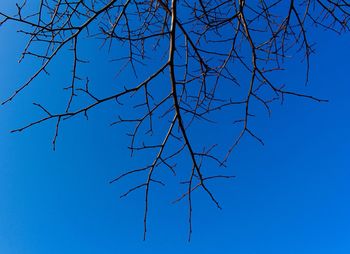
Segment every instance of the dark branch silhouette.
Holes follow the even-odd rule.
[[[48,67],[62,52],[71,52],[72,70],[70,85],[64,88],[68,93],[61,112],[53,112],[38,102],[33,103],[44,115],[12,131],[20,132],[47,121],[54,121],[53,149],[55,149],[61,123],[79,115],[88,116],[89,111],[113,100],[122,107],[121,99],[125,98],[140,116],[128,118],[121,115],[111,125],[127,124],[132,130],[130,147],[131,153],[154,151],[154,157],[150,159],[149,164],[121,173],[112,183],[134,174],[146,173],[146,177],[125,192],[122,197],[140,189],[144,191],[144,238],[146,238],[150,191],[154,184],[165,185],[155,178],[155,172],[165,168],[175,175],[177,171],[176,163],[178,158],[187,158],[191,166],[187,167],[188,178],[180,183],[188,186],[186,192],[175,199],[175,203],[187,197],[189,210],[189,240],[192,232],[192,192],[202,189],[217,207],[222,208],[207,184],[211,180],[230,179],[235,176],[217,174],[205,175],[203,170],[209,160],[224,168],[230,155],[245,135],[250,136],[263,145],[263,141],[255,132],[251,120],[254,116],[254,105],[261,104],[271,115],[271,107],[274,101],[283,102],[287,95],[319,102],[327,101],[308,94],[301,93],[285,80],[275,81],[274,75],[284,70],[291,56],[298,55],[304,57],[305,71],[305,84],[309,79],[310,57],[314,50],[307,31],[310,27],[318,27],[341,34],[349,30],[350,5],[349,1],[333,0],[274,1],[200,0],[193,1],[159,0],[142,1],[132,0],[38,0],[36,9],[29,7],[26,1],[16,4],[16,13],[5,13],[0,10],[0,24],[15,23],[21,27],[19,31],[29,39],[21,55],[20,62],[27,57],[40,61],[40,66],[29,78],[2,101],[3,105],[15,100],[21,93],[25,93],[41,74],[48,74]],[[119,86],[116,93],[101,97],[88,88],[93,85],[88,78],[79,78],[79,66],[89,62],[81,59],[85,54],[78,49],[86,40],[94,40],[111,52],[117,49],[126,53],[122,57],[112,60],[122,64],[121,72],[130,70],[138,81],[132,84]],[[232,120],[233,124],[242,126],[237,136],[228,134],[226,138],[231,140],[231,144],[224,153],[223,148],[217,149],[220,144],[209,144],[194,142],[190,131],[199,122],[210,124],[215,123],[216,115],[223,111],[240,113],[239,117]],[[152,74],[145,78],[137,74],[141,66]],[[160,130],[156,125],[167,126]],[[159,92],[160,88],[168,92]],[[81,104],[80,98],[85,98]]]

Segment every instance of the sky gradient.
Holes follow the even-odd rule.
[[[218,181],[211,184],[224,210],[218,210],[202,192],[194,194],[192,242],[188,243],[187,203],[171,204],[179,190],[176,183],[165,188],[155,188],[152,192],[147,240],[142,242],[143,228],[143,191],[136,192],[125,199],[119,199],[119,195],[137,178],[128,179],[117,184],[107,184],[110,180],[134,164],[126,147],[129,141],[123,127],[109,128],[113,113],[107,104],[92,112],[89,121],[79,118],[65,122],[60,133],[57,150],[53,152],[51,144],[54,124],[46,123],[22,133],[10,134],[11,130],[35,118],[39,114],[31,104],[38,97],[45,97],[48,101],[61,99],[56,97],[55,83],[65,81],[60,69],[52,76],[39,78],[29,90],[15,102],[1,107],[0,112],[0,254],[35,254],[82,253],[86,254],[109,253],[180,253],[295,254],[346,254],[350,253],[350,170],[349,67],[349,35],[339,36],[314,32],[317,44],[316,53],[312,58],[310,84],[307,89],[319,97],[329,99],[328,103],[321,104],[298,98],[288,98],[283,105],[274,104],[272,116],[258,121],[254,127],[265,142],[265,147],[246,137],[233,154],[227,171],[237,177],[230,181]],[[33,66],[16,64],[25,40],[13,32],[13,27],[5,26],[0,29],[0,95],[2,99],[33,71]],[[107,81],[101,78],[106,73],[113,71],[109,65],[91,68],[91,80]],[[298,80],[298,74],[283,77],[288,81]],[[104,54],[94,52],[94,59],[104,58]],[[63,64],[66,60],[64,55],[56,62]],[[222,132],[220,137],[225,138],[226,133]]]

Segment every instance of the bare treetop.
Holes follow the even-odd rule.
[[[261,104],[270,115],[272,101],[283,101],[286,96],[294,96],[319,102],[326,101],[298,91],[298,84],[288,84],[288,80],[276,80],[274,75],[285,69],[287,60],[292,61],[295,55],[301,56],[305,67],[305,83],[309,78],[310,59],[314,42],[309,37],[308,31],[314,27],[332,31],[340,34],[349,30],[348,26],[350,3],[341,0],[329,1],[314,0],[294,1],[229,1],[207,0],[192,1],[160,0],[144,1],[128,0],[37,0],[34,7],[25,1],[16,4],[17,12],[11,13],[0,12],[1,26],[14,21],[22,28],[18,31],[28,37],[28,41],[19,60],[30,57],[41,63],[39,68],[9,96],[1,104],[7,104],[26,91],[39,75],[47,74],[49,66],[57,56],[66,51],[71,52],[72,75],[70,85],[65,88],[67,98],[60,112],[53,112],[39,102],[33,103],[43,114],[43,118],[35,119],[12,132],[19,132],[47,121],[55,121],[53,145],[55,149],[61,122],[79,115],[88,116],[89,111],[109,101],[119,102],[124,97],[137,112],[130,118],[121,115],[111,125],[126,124],[132,129],[130,147],[131,153],[151,151],[154,156],[148,164],[125,172],[110,182],[115,182],[132,174],[145,173],[146,177],[121,196],[124,197],[136,190],[143,189],[145,196],[144,223],[144,234],[146,238],[148,207],[151,187],[155,184],[164,185],[161,181],[156,179],[154,172],[161,168],[170,170],[175,176],[177,170],[176,161],[184,157],[191,163],[187,169],[188,177],[182,182],[187,188],[174,202],[187,198],[189,210],[189,238],[192,231],[192,192],[202,189],[219,209],[219,203],[206,183],[218,178],[232,178],[232,175],[218,175],[213,168],[210,175],[204,175],[203,170],[211,159],[219,167],[225,167],[231,153],[245,135],[251,136],[261,143],[262,139],[256,135],[250,120],[255,114],[253,105]],[[111,54],[116,51],[125,54],[113,60],[121,64],[121,72],[133,73],[137,82],[124,85],[117,84],[117,91],[103,98],[90,91],[89,77],[79,73],[79,66],[88,63],[79,47],[88,40],[95,40],[98,46],[103,45]],[[240,132],[235,136],[228,134],[231,144],[224,153],[219,143],[210,144],[194,142],[190,131],[199,122],[213,123],[222,110],[227,114],[240,117],[232,119],[232,126],[241,126]],[[138,74],[141,68],[152,74],[144,78]],[[79,103],[81,98],[88,98],[91,103]]]

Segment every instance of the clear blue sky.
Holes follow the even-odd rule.
[[[244,139],[233,155],[228,170],[237,177],[231,181],[218,181],[214,191],[223,207],[221,211],[216,209],[206,196],[199,193],[194,196],[193,229],[192,241],[187,243],[187,203],[170,204],[178,190],[175,184],[152,192],[149,222],[148,241],[142,241],[143,199],[142,192],[135,193],[128,198],[120,200],[119,196],[135,178],[110,186],[107,182],[133,164],[128,155],[126,147],[128,140],[122,128],[110,128],[108,125],[116,114],[106,105],[92,112],[89,122],[79,118],[63,123],[56,153],[52,151],[51,142],[54,125],[47,123],[17,135],[8,132],[40,115],[31,104],[36,98],[44,97],[48,100],[57,100],[55,84],[63,81],[65,76],[58,70],[49,77],[42,77],[14,103],[0,108],[0,254],[35,254],[82,253],[86,254],[109,253],[180,253],[295,254],[346,254],[350,253],[350,137],[349,34],[343,37],[315,32],[317,54],[313,56],[309,92],[331,101],[325,105],[299,99],[289,98],[284,105],[274,105],[271,117],[257,121],[255,128],[267,144],[263,147],[250,138]],[[0,95],[3,99],[19,82],[24,80],[34,70],[30,63],[17,64],[19,53],[25,42],[23,38],[10,31],[14,28],[7,26],[0,29]],[[109,66],[91,67],[92,79],[103,83],[109,80],[100,79],[102,75],[114,70]],[[291,82],[298,79],[295,74],[283,77]],[[96,52],[94,58],[103,58],[103,54]],[[66,62],[64,56],[57,62],[62,65]]]

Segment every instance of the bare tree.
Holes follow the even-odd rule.
[[[202,189],[219,209],[219,203],[207,186],[207,182],[219,178],[230,178],[234,176],[217,174],[214,170],[204,170],[209,161],[216,162],[218,167],[224,167],[231,153],[245,135],[251,136],[259,142],[264,143],[255,133],[251,123],[256,103],[261,104],[270,115],[272,101],[283,101],[286,96],[295,96],[319,102],[327,101],[297,91],[294,84],[285,84],[286,80],[276,80],[277,74],[284,69],[290,56],[302,56],[305,67],[305,83],[309,77],[310,56],[313,52],[313,44],[309,39],[308,28],[317,27],[340,34],[349,30],[350,2],[342,0],[321,0],[283,1],[205,0],[184,1],[168,0],[139,1],[135,0],[37,0],[35,9],[24,1],[16,5],[17,11],[11,14],[0,12],[1,25],[13,22],[22,28],[19,32],[27,36],[28,41],[20,58],[30,57],[40,61],[40,68],[1,103],[8,104],[30,87],[39,75],[47,74],[49,65],[63,52],[71,52],[72,72],[70,85],[66,88],[67,100],[62,102],[62,112],[52,112],[45,105],[34,103],[42,112],[43,116],[12,132],[20,132],[47,121],[54,121],[56,126],[53,137],[53,148],[55,149],[61,122],[80,115],[88,116],[89,111],[112,100],[122,105],[120,99],[127,97],[127,106],[135,108],[135,114],[128,118],[121,115],[111,125],[126,124],[132,128],[130,149],[132,154],[136,152],[150,152],[155,155],[148,164],[135,169],[130,169],[116,178],[111,183],[131,175],[145,173],[146,177],[125,192],[123,197],[138,189],[144,189],[144,238],[147,231],[147,218],[151,187],[157,184],[164,185],[154,174],[161,169],[166,169],[176,175],[176,163],[179,158],[187,158],[191,166],[187,167],[188,176],[182,183],[187,190],[174,201],[187,199],[189,212],[189,239],[192,231],[192,192]],[[88,40],[94,40],[111,53],[123,49],[126,54],[113,60],[123,64],[120,72],[132,72],[135,76],[135,84],[118,85],[116,93],[101,97],[89,90],[89,79],[79,75],[79,66],[87,63],[78,47]],[[200,121],[210,125],[221,113],[241,116],[232,120],[233,126],[240,126],[240,133],[228,136],[232,145],[223,153],[223,148],[217,149],[220,144],[207,144],[192,140],[191,132]],[[141,68],[150,73],[146,78],[137,74]]]

